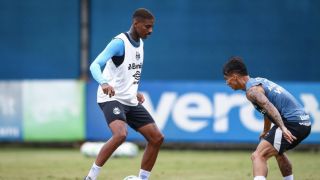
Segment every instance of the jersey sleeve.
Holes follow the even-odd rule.
[[[250,89],[251,87],[261,85],[262,83],[260,79],[258,78],[250,78],[248,82],[246,84],[246,90]]]
[[[112,40],[106,47],[95,59],[91,64],[90,67],[90,71],[94,79],[100,84],[107,83],[107,80],[102,76],[102,72],[101,68],[106,65],[107,61],[111,59],[114,56],[123,56],[124,54],[124,44],[123,40],[119,39],[120,38],[116,38]]]

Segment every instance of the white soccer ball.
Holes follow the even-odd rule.
[[[128,157],[130,158],[135,157],[138,155],[139,151],[139,149],[137,145],[133,143],[129,142],[125,142],[121,145],[120,145],[112,155],[112,157]],[[98,153],[99,155],[100,150],[103,146],[106,143],[102,142],[86,142],[84,143],[83,143],[80,149],[80,152],[86,156],[91,157],[97,157]]]
[[[126,177],[122,180],[141,180],[139,177],[132,175]]]
[[[114,157],[136,157],[138,155],[139,151],[139,149],[137,145],[133,143],[129,142],[124,142],[123,144],[119,146],[113,154]]]
[[[80,152],[86,156],[91,157],[96,157],[98,154],[100,150],[104,144],[103,142],[86,142],[83,144],[82,145],[80,149]]]

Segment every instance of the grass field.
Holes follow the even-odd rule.
[[[159,155],[158,161],[152,173],[151,180],[248,180],[252,179],[251,170],[250,151],[193,151],[189,150],[185,151],[177,150],[162,150]],[[81,179],[86,175],[94,160],[94,158],[85,157],[80,153],[78,149],[59,149],[41,148],[37,149],[33,148],[0,148],[0,179],[3,180],[51,180],[55,179],[68,180]],[[296,151],[288,153],[294,166],[294,171],[295,179],[300,180],[320,180],[320,154],[313,152],[300,152]],[[126,176],[131,174],[136,175],[139,169],[142,152],[140,152],[139,156],[135,158],[118,158],[110,159],[103,169],[99,177],[100,180],[121,180]],[[269,162],[269,175],[268,180],[278,180],[282,179],[275,160],[271,159]]]

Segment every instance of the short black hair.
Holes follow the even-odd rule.
[[[144,8],[138,8],[138,10],[137,8],[133,14],[132,18],[135,19],[154,19],[154,17],[152,13],[148,10]]]
[[[225,75],[229,75],[233,73],[236,73],[243,76],[249,75],[248,74],[246,66],[243,61],[241,57],[237,56],[233,56],[229,58],[228,62],[225,63],[223,67],[223,74]]]

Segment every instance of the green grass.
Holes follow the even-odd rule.
[[[250,158],[251,152],[247,151],[179,151],[162,150],[159,155],[157,163],[151,175],[151,180],[245,180],[252,179]],[[0,179],[7,180],[47,180],[59,179],[63,180],[76,179],[81,179],[86,175],[95,158],[88,158],[83,156],[78,149],[20,148],[0,148]],[[300,180],[320,180],[320,154],[313,152],[301,152],[296,151],[287,153],[293,164],[295,179]],[[122,180],[126,175],[137,174],[140,167],[141,152],[137,158],[118,158],[110,159],[103,168],[99,177],[100,180]],[[269,175],[268,180],[275,180],[282,179],[274,158],[269,160]]]

